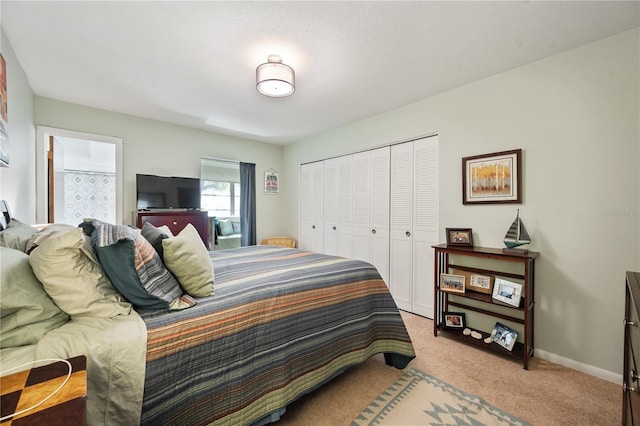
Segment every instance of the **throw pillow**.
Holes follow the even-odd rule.
[[[231,221],[227,219],[228,220],[220,220],[219,222],[220,234],[223,236],[230,235],[234,233],[233,228]]]
[[[50,237],[61,233],[65,233],[77,228],[71,225],[65,224],[52,224],[44,227],[30,237],[26,245],[26,253],[28,254],[45,240]]]
[[[148,222],[145,222],[142,227],[141,233],[144,238],[148,241],[158,254],[163,261],[164,259],[164,254],[163,250],[162,241],[167,238],[173,237],[173,236],[168,226],[164,225],[160,227],[156,227],[152,224]]]
[[[97,220],[93,220],[82,225],[86,232],[91,232],[91,239],[99,259],[107,275],[120,293],[136,306],[143,308],[182,309],[194,306],[197,302],[188,295],[184,294],[177,280],[164,265],[156,251],[143,236],[127,226],[108,224]]]
[[[185,292],[194,297],[205,297],[214,295],[214,274],[213,265],[208,252],[193,224],[188,224],[177,236],[162,240],[165,256],[165,263],[168,269],[175,275]]]
[[[39,246],[32,250],[29,256],[29,261],[35,275],[39,279],[47,293],[63,311],[72,317],[77,316],[103,317],[108,318],[123,314],[130,314],[131,306],[114,288],[101,267],[88,239],[78,227],[70,231],[59,233],[44,240]]]
[[[39,230],[31,226],[23,223],[15,219],[11,219],[6,228],[2,231],[0,231],[0,246],[16,249],[26,253],[26,249],[27,243],[31,236]]]
[[[30,265],[28,255],[18,250],[4,247],[0,247],[0,292],[2,296],[0,300],[0,348],[14,347],[34,344],[49,331],[59,327],[68,321],[69,317],[51,300],[34,274]]]
[[[240,222],[234,221],[232,221],[232,225],[233,233],[235,234],[239,234],[241,233]]]

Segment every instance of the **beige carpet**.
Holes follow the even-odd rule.
[[[531,360],[529,370],[523,370],[521,361],[499,356],[442,336],[433,337],[433,321],[403,312],[403,316],[418,356],[408,365],[419,369],[467,393],[479,396],[486,402],[535,425],[612,425],[621,423],[622,401],[622,389],[619,385],[536,358]],[[348,426],[372,400],[397,380],[405,371],[386,366],[382,356],[378,355],[359,366],[353,367],[324,386],[290,405],[278,425]]]
[[[388,388],[375,398],[373,402],[359,414],[350,426],[366,426],[375,425],[384,426],[421,424],[438,425],[473,425],[496,426],[530,426],[529,424],[488,403],[477,396],[469,394],[415,368],[410,368]]]

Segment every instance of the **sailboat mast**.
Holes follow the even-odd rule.
[[[518,226],[517,227],[516,241],[520,241],[520,229],[521,229],[519,217],[519,209],[517,209],[517,214],[516,221]]]

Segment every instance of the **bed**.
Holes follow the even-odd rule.
[[[373,266],[364,262],[294,249],[269,246],[252,246],[208,253],[215,275],[215,295],[197,298],[195,304],[186,309],[174,310],[142,308],[131,305],[118,294],[108,294],[118,303],[109,305],[108,315],[103,305],[83,312],[71,311],[66,319],[57,313],[53,324],[34,341],[17,346],[4,342],[0,354],[3,370],[22,362],[41,358],[86,355],[89,381],[88,424],[184,424],[259,425],[277,421],[290,403],[319,387],[350,367],[382,353],[387,363],[396,368],[404,368],[416,354],[401,317],[386,286]],[[15,276],[16,267],[25,269],[25,255],[36,266],[34,259],[43,255],[50,238],[28,255],[17,248],[2,247],[3,303],[5,298],[5,282]],[[64,306],[46,278],[37,272],[41,284],[58,305]],[[68,229],[65,237],[83,233]],[[14,265],[6,264],[14,257],[21,260]]]

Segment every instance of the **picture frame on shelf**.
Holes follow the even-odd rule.
[[[447,246],[473,247],[473,236],[471,228],[446,228],[446,242]]]
[[[494,284],[493,289],[492,298],[501,302],[515,307],[519,307],[522,294],[523,285],[500,278],[496,278]]]
[[[461,275],[447,274],[441,274],[440,279],[440,290],[446,292],[464,294],[465,292],[465,277]]]
[[[462,186],[463,204],[488,204],[521,203],[522,199],[522,158],[522,149],[511,150],[472,156],[462,158]]]
[[[445,329],[461,330],[466,327],[466,322],[465,313],[461,312],[447,312],[446,310],[443,314],[443,324]]]
[[[504,325],[497,321],[491,333],[491,337],[493,341],[507,350],[512,351],[515,345],[517,338],[518,333],[514,330]]]
[[[471,274],[469,280],[468,286],[467,286],[469,290],[481,293],[488,294],[492,294],[493,290],[494,282],[495,278],[492,276],[473,274]]]

